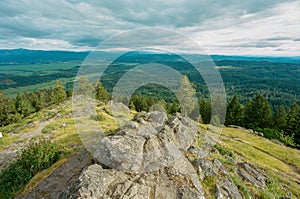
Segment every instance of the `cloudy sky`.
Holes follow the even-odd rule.
[[[101,0],[97,1],[89,0],[85,1],[73,0],[51,0],[47,1],[37,0],[0,0],[0,49],[27,48],[31,49],[72,50],[76,51],[92,49],[106,39],[116,34],[142,27],[148,27],[165,28],[178,31],[197,42],[208,54],[252,55],[272,55],[289,56],[300,55],[300,0],[294,0],[175,0]]]

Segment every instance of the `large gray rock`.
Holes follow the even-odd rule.
[[[205,195],[196,170],[191,163],[185,156],[184,153],[191,145],[194,142],[197,131],[197,127],[191,120],[184,118],[179,115],[168,119],[164,113],[156,111],[148,113],[140,113],[134,117],[134,120],[127,123],[118,130],[101,140],[97,147],[95,155],[100,165],[105,165],[106,170],[101,166],[97,164],[92,165],[83,171],[77,182],[70,186],[60,197],[65,198],[112,198],[125,199],[129,198],[144,199],[150,199],[154,198],[161,199],[202,199]]]
[[[129,198],[140,199],[153,199],[151,198],[160,199],[204,199],[204,192],[194,169],[185,158],[182,158],[180,162],[172,167],[151,172],[143,173],[143,174],[123,172],[110,169],[104,169],[99,165],[95,164],[88,167],[81,175],[78,180],[63,193],[59,198],[66,199],[97,198],[127,199]],[[184,168],[179,168],[181,163],[185,164]],[[192,172],[192,176],[189,172]]]
[[[195,134],[197,131],[197,126],[192,121],[181,116],[180,115],[172,117],[168,120],[164,112],[153,111],[155,112],[141,113],[134,117],[134,121],[128,122],[117,131],[106,137],[101,140],[96,150],[95,155],[99,162],[111,168],[123,171],[144,172],[157,170],[161,168],[170,166],[178,159],[182,156],[181,150],[187,150],[195,140]]]
[[[203,181],[204,178],[214,176],[217,180],[215,196],[218,199],[225,199],[230,198],[241,199],[243,198],[234,182],[233,182],[226,169],[222,164],[221,162],[216,159],[212,161],[211,161],[207,159],[196,159],[194,162],[194,166],[198,167],[198,168],[200,172],[200,177]]]

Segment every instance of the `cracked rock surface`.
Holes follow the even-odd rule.
[[[189,148],[194,141],[197,128],[193,122],[179,115],[168,118],[163,112],[157,112],[144,113],[137,115],[134,120],[127,123],[117,131],[102,139],[97,150],[97,158],[101,165],[104,165],[110,169],[105,169],[98,164],[94,164],[86,168],[82,173],[78,180],[63,193],[59,198],[116,198],[121,199],[134,198],[138,199],[143,198],[156,199],[199,199],[204,198],[204,191],[200,182],[197,172],[191,163],[182,153]]]

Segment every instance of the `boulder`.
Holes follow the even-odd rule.
[[[226,169],[222,164],[221,162],[216,159],[212,161],[207,159],[196,159],[194,162],[194,167],[195,165],[198,169],[200,173],[200,179],[203,180],[208,177],[214,176],[217,180],[215,196],[218,199],[225,199],[230,198],[241,199],[243,198],[234,182],[233,182]]]
[[[99,143],[94,155],[98,164],[94,164],[86,168],[75,183],[70,186],[59,198],[119,198],[123,199],[132,198],[152,198],[171,199],[175,198],[190,199],[202,199],[205,195],[201,184],[197,172],[189,160],[185,157],[183,152],[190,148],[195,139],[195,135],[197,132],[197,126],[190,120],[179,115],[172,117],[168,119],[165,113],[156,111],[147,113],[140,113],[134,117],[134,120],[127,123],[118,130],[103,138]]]
[[[172,117],[168,119],[165,113],[154,111],[155,112],[144,113],[140,113],[134,117],[133,121],[128,122],[117,131],[102,139],[98,145],[94,156],[104,165],[111,168],[122,171],[128,171],[139,172],[152,171],[172,165],[174,162],[182,156],[181,150],[187,150],[195,140],[195,134],[197,131],[197,126],[190,120],[179,115]]]
[[[153,172],[148,172],[141,174],[124,172],[111,169],[104,169],[99,165],[95,164],[90,166],[84,170],[76,182],[63,193],[58,197],[64,199],[87,198],[114,198],[123,199],[132,198],[139,199],[143,198],[148,199],[152,198],[163,199],[204,199],[204,192],[200,183],[197,177],[197,174],[190,163],[186,159],[182,158],[178,165],[174,165],[171,167],[164,169],[160,169]],[[180,164],[186,165],[182,169]],[[192,175],[188,172],[195,173]]]

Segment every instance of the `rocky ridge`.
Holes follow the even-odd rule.
[[[169,118],[163,113],[159,112],[151,112],[149,113],[141,113],[135,116],[134,120],[127,123],[122,127],[101,140],[97,147],[95,155],[95,163],[85,168],[82,172],[78,179],[59,195],[59,198],[119,198],[123,199],[128,198],[156,198],[160,199],[177,198],[195,199],[206,198],[207,194],[203,185],[204,180],[211,177],[217,179],[214,185],[214,194],[217,199],[228,198],[243,198],[243,196],[234,182],[221,162],[216,159],[198,157],[202,150],[195,146],[196,139],[196,135],[201,133],[197,131],[197,125],[190,120],[180,115],[173,116]],[[263,189],[267,180],[266,176],[262,170],[258,169],[247,163],[243,162],[238,163],[233,160],[233,164],[237,167],[237,173],[246,182]]]

